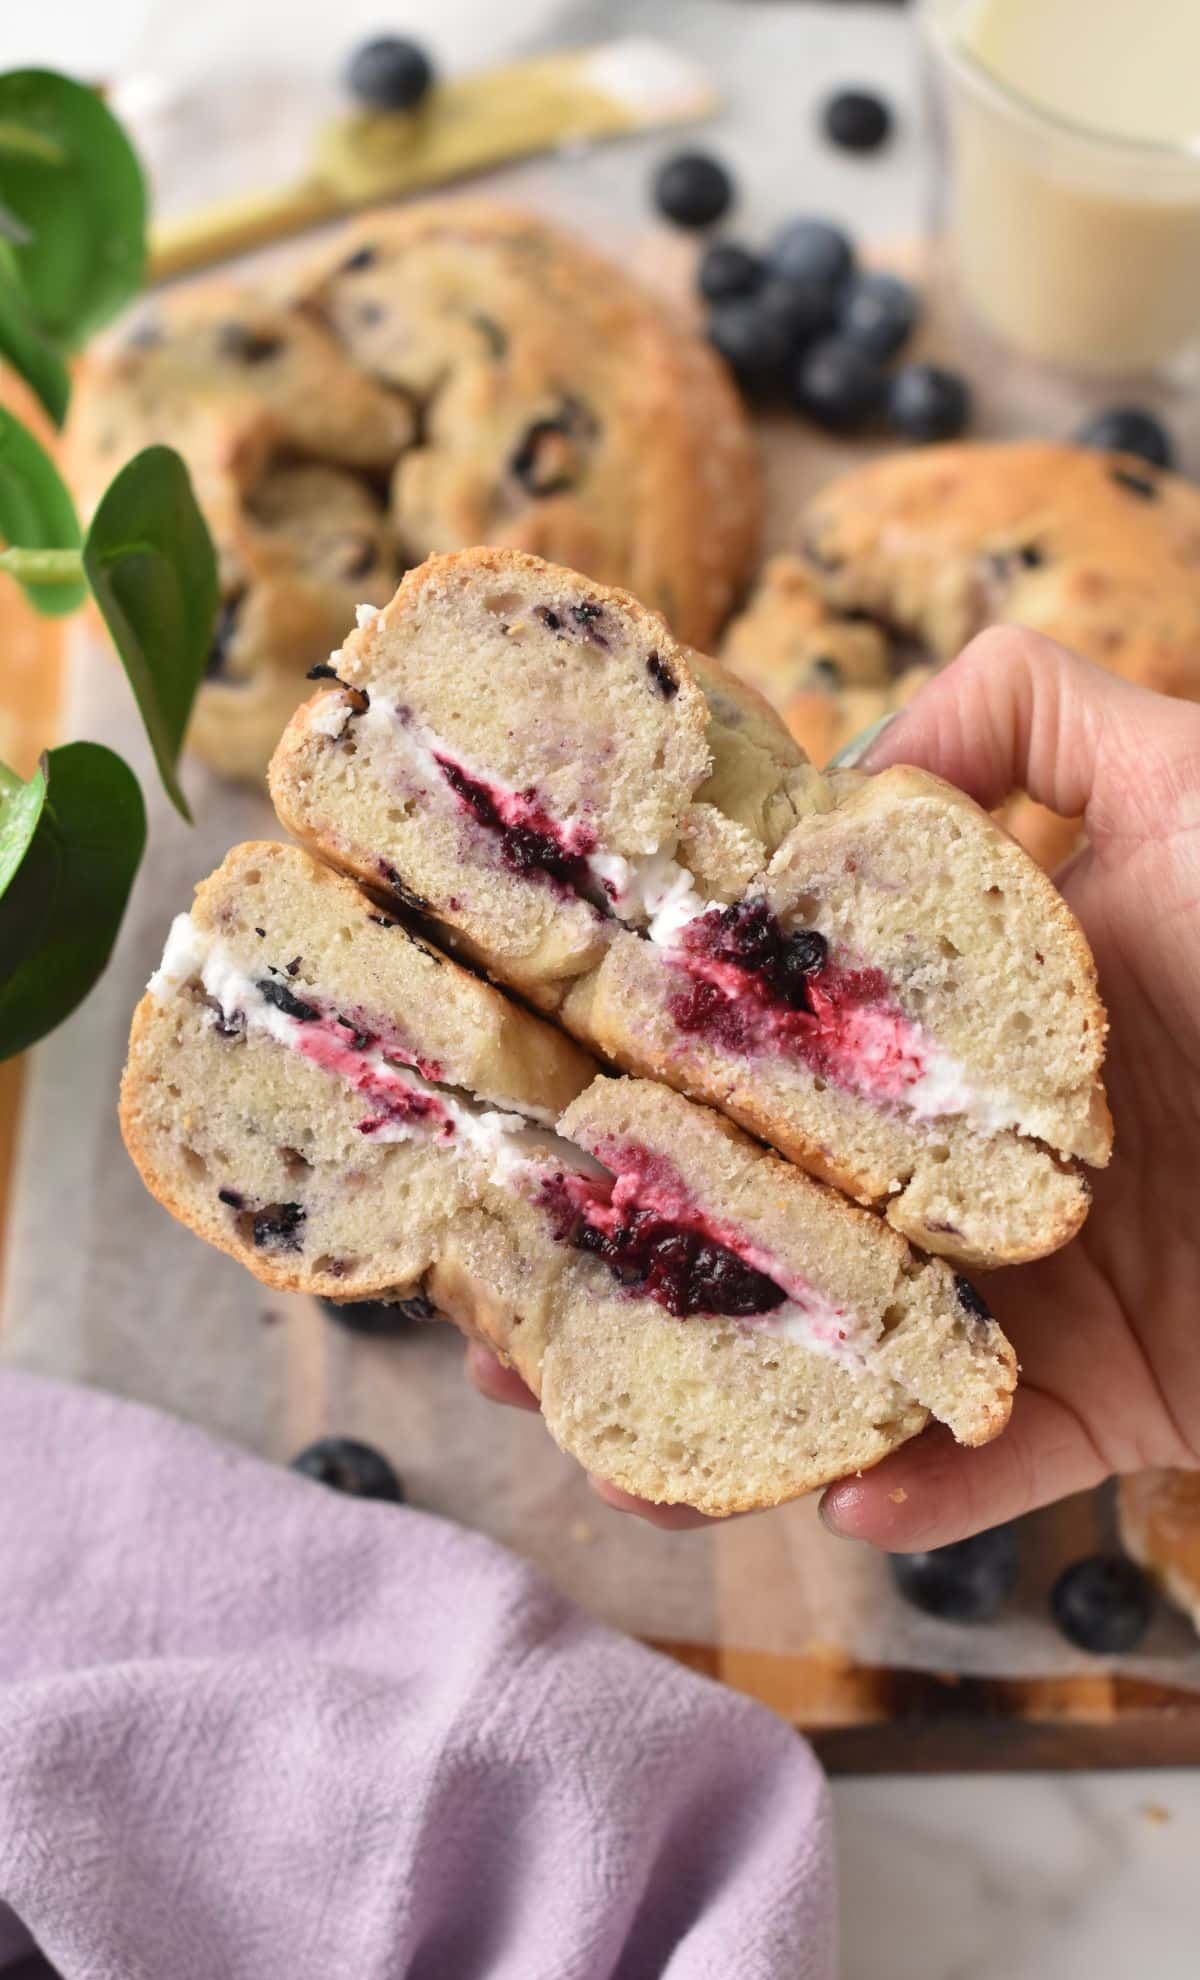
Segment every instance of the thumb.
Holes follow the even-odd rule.
[[[873,772],[901,762],[929,769],[992,810],[1017,789],[1066,818],[1083,815],[1091,844],[1102,854],[1106,841],[1161,830],[1165,808],[1184,780],[1192,781],[1200,748],[1200,711],[1108,673],[1045,636],[1017,627],[996,627],[974,638],[953,664],[934,677],[867,750],[859,766]]]

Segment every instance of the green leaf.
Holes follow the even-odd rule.
[[[167,793],[185,820],[191,817],[174,770],[211,641],[219,596],[215,551],[181,457],[168,447],[152,445],[129,461],[105,491],[87,534],[83,552],[84,569],[131,682]]]
[[[9,545],[23,549],[77,549],[82,539],[74,503],[52,460],[31,433],[7,410],[0,406],[0,537]],[[86,598],[86,588],[81,578],[69,583],[24,583],[32,603],[43,613],[58,615],[75,610]]]
[[[28,230],[7,208],[0,204],[0,238],[20,244],[26,244],[32,238]]]
[[[0,898],[4,895],[32,840],[45,803],[46,783],[42,764],[28,781],[21,780],[7,765],[0,763]]]
[[[79,741],[50,751],[42,763],[46,791],[36,827],[13,881],[0,900],[0,1058],[11,1057],[54,1029],[81,1001],[104,970],[117,933],[145,841],[145,809],[136,778],[120,758],[102,745]],[[11,787],[19,781],[6,772],[5,812],[24,801]],[[34,883],[41,896],[35,915],[30,912]]]
[[[61,427],[67,407],[70,389],[69,374],[58,351],[43,335],[32,315],[17,272],[15,257],[9,240],[0,238],[0,350],[35,393],[55,425]],[[4,216],[0,211],[0,235],[4,234]]]
[[[53,342],[70,350],[113,317],[140,288],[145,264],[146,192],[140,164],[119,123],[92,90],[53,71],[30,69],[0,73],[0,183],[5,207],[31,238],[13,249],[33,319]]]

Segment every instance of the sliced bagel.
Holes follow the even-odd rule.
[[[178,1218],[272,1285],[347,1300],[421,1298],[498,1351],[535,1390],[556,1440],[593,1471],[635,1493],[719,1513],[775,1503],[875,1462],[937,1415],[963,1442],[982,1442],[1004,1427],[1016,1374],[1011,1348],[971,1287],[940,1261],[920,1258],[887,1226],[762,1149],[717,1115],[649,1082],[601,1078],[577,1046],[390,920],[357,888],[294,847],[252,844],[234,850],[173,927],[164,959],[135,1015],[120,1110],[127,1145],[149,1188]]]
[[[347,642],[336,662],[339,682],[297,711],[272,762],[271,789],[280,819],[312,848],[385,896],[427,915],[445,939],[625,1069],[650,1075],[717,1106],[813,1172],[873,1206],[924,1248],[984,1265],[1036,1257],[1067,1241],[1085,1217],[1089,1193],[1078,1162],[1105,1163],[1112,1135],[1100,1079],[1106,1024],[1086,939],[1050,881],[976,805],[932,776],[901,768],[873,778],[819,775],[759,698],[672,641],[663,622],[628,598],[522,554],[480,550],[428,561]]]

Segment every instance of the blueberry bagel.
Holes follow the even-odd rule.
[[[673,640],[662,620],[626,596],[519,553],[483,550],[428,560],[382,612],[369,611],[336,660],[338,680],[297,711],[272,762],[271,791],[282,822],[321,855],[440,930],[441,937],[624,1069],[653,1076],[712,1104],[933,1251],[984,1265],[1037,1256],[1064,1242],[1084,1219],[1089,1194],[1078,1161],[1106,1162],[1112,1137],[1100,1079],[1106,1025],[1087,943],[1053,885],[972,802],[931,776],[904,768],[871,779],[817,774],[763,701]]]
[[[877,716],[903,704],[932,669],[950,661],[973,635],[991,623],[1014,622],[1052,636],[1115,673],[1178,697],[1200,697],[1200,491],[1192,483],[1137,458],[1070,444],[1022,441],[932,446],[882,458],[837,478],[809,503],[798,523],[796,551],[771,560],[745,609],[728,630],[721,657],[782,709],[796,737],[820,761]]]
[[[357,602],[387,600],[402,568],[387,511],[386,477],[397,454],[413,437],[411,408],[361,375],[303,314],[225,285],[186,292],[162,314],[144,321],[115,349],[85,361],[72,418],[70,446],[85,505],[93,504],[119,462],[151,442],[167,441],[185,455],[218,555],[222,603],[188,738],[189,747],[224,774],[256,780],[298,698],[307,670],[327,657],[352,623]]]
[[[1004,1427],[1015,1378],[1013,1351],[971,1287],[940,1261],[918,1258],[893,1231],[754,1144],[721,1117],[649,1082],[594,1077],[594,1064],[567,1039],[423,943],[352,884],[293,847],[253,844],[235,849],[172,928],[163,962],[135,1015],[120,1109],[126,1142],[149,1188],[176,1216],[270,1284],[340,1299],[420,1300],[496,1350],[533,1387],[557,1442],[594,1472],[640,1495],[720,1513],[772,1504],[875,1462],[936,1415],[964,1442],[981,1443]]]
[[[83,370],[71,432],[77,475],[94,499],[119,461],[150,441],[169,441],[186,456],[221,557],[223,609],[209,675],[199,694],[190,744],[220,771],[259,777],[311,666],[325,659],[353,623],[353,604],[387,599],[401,568],[430,552],[488,540],[539,551],[640,591],[689,639],[713,638],[754,568],[761,488],[749,427],[737,396],[708,345],[621,272],[533,217],[471,202],[433,203],[358,220],[274,296],[220,287],[192,289]]]

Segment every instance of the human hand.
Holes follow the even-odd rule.
[[[1059,878],[1094,950],[1112,1027],[1106,1075],[1116,1128],[1115,1159],[1095,1180],[1093,1208],[1081,1234],[1067,1248],[1038,1264],[979,1277],[979,1285],[1018,1353],[1022,1375],[1010,1425],[994,1443],[968,1450],[934,1427],[866,1473],[827,1489],[821,1512],[832,1531],[898,1550],[937,1547],[1123,1472],[1155,1466],[1200,1467],[1200,1214],[1194,1200],[1200,1153],[1200,708],[1122,682],[1039,635],[1005,627],[984,633],[924,689],[869,750],[862,766],[875,771],[903,761],[937,772],[991,809],[1017,788],[1064,816],[1083,815],[1089,843]],[[494,1399],[538,1407],[529,1390],[481,1348],[471,1347],[467,1365],[477,1386]],[[671,1528],[705,1523],[686,1507],[653,1507],[593,1480],[605,1500]]]

